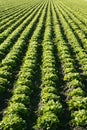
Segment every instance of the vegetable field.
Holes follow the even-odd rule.
[[[33,0],[35,1],[29,0],[0,0],[0,130],[87,130],[87,1],[85,0]]]

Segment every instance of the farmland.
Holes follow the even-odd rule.
[[[0,0],[0,130],[87,130],[87,1],[85,0],[47,0],[17,0]]]

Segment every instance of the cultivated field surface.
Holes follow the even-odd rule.
[[[0,0],[0,130],[87,130],[87,0]]]

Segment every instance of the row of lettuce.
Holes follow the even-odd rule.
[[[82,21],[75,16],[73,15],[75,14],[69,13],[70,12],[66,10],[62,7],[58,7],[60,10],[63,16],[63,18],[64,16],[69,25],[72,31],[76,37],[78,41],[82,48],[84,48],[85,52],[87,49],[87,39],[86,41],[87,28],[86,30],[87,20],[85,24],[84,22],[83,24],[84,18],[83,16],[83,21]]]
[[[61,10],[58,11],[60,15],[61,26],[62,25],[64,33],[68,41],[68,45],[72,47],[71,48],[75,55],[76,59],[78,62],[78,63],[81,67],[81,69],[83,73],[82,73],[86,78],[87,74],[87,67],[86,69],[87,63],[87,56],[86,52],[82,47],[75,36],[70,27],[67,21],[66,22],[66,17],[64,17],[60,11]]]
[[[87,126],[87,99],[85,90],[85,86],[83,83],[81,75],[76,68],[75,61],[77,61],[81,68],[83,75],[87,78],[87,55],[85,51],[82,46],[86,47],[86,41],[84,36],[86,32],[85,27],[82,23],[78,26],[79,16],[76,22],[72,20],[75,16],[75,15],[68,13],[67,9],[60,5],[57,5],[57,1],[45,1],[37,4],[31,7],[24,12],[24,15],[21,19],[21,11],[20,9],[19,16],[15,13],[6,26],[10,26],[11,22],[12,22],[18,18],[20,19],[13,25],[5,30],[0,36],[2,42],[0,46],[0,60],[3,60],[0,64],[0,97],[2,98],[3,95],[11,89],[13,77],[17,67],[22,63],[19,73],[12,92],[12,96],[6,109],[3,113],[4,113],[2,120],[0,123],[0,128],[4,130],[26,130],[28,127],[30,111],[30,96],[32,92],[37,66],[38,58],[39,42],[43,31],[43,27],[45,24],[45,29],[43,42],[42,47],[42,53],[41,80],[41,87],[40,102],[38,105],[38,111],[36,125],[34,125],[33,129],[40,130],[57,130],[60,126],[62,122],[61,119],[64,113],[64,110],[61,101],[58,83],[59,81],[56,64],[55,52],[54,45],[57,49],[57,54],[56,54],[59,58],[61,63],[63,75],[63,80],[67,87],[65,94],[66,98],[66,102],[68,106],[68,108],[71,113],[71,123],[75,126],[80,126],[84,127]],[[71,48],[75,56],[74,60],[70,49]],[[84,32],[79,32],[77,28],[81,28]],[[78,38],[82,41],[83,45],[79,44]],[[55,39],[51,39],[53,38],[52,32],[54,31]],[[6,18],[7,22],[10,18]],[[4,25],[0,28],[4,29]],[[26,51],[25,57],[23,58],[25,52]],[[12,18],[16,16],[14,20]],[[53,44],[55,40],[55,45]],[[75,28],[75,34],[74,30]],[[46,19],[46,24],[45,22]],[[67,38],[67,43],[66,41]]]
[[[86,92],[84,91],[85,87],[82,82],[82,79],[80,74],[77,70],[75,64],[75,59],[73,59],[71,52],[70,54],[70,50],[69,46],[71,46],[76,55],[76,59],[77,58],[82,70],[84,75],[86,76],[87,56],[86,52],[82,49],[75,36],[69,26],[67,21],[65,20],[65,16],[68,14],[64,14],[64,17],[60,10],[57,6],[58,5],[54,4],[54,8],[55,12],[53,12],[54,27],[55,33],[55,40],[57,44],[57,47],[59,56],[62,66],[63,73],[64,77],[64,80],[67,86],[67,90],[66,93],[67,101],[66,99],[70,112],[71,110],[71,123],[75,126],[79,126],[86,127],[87,123],[87,107],[86,105],[87,101]],[[68,44],[66,41],[66,40],[62,34],[64,31],[65,36],[68,40]]]
[[[73,15],[74,13],[74,17],[75,15],[80,21],[86,25],[87,23],[86,10],[86,8],[85,9],[84,6],[86,7],[86,4],[87,4],[85,0],[84,2],[81,0],[78,1],[80,2],[73,1],[73,7],[72,5],[72,1],[69,1],[69,3],[62,0],[63,1],[58,1],[63,7],[68,9]],[[84,9],[84,10],[80,10],[83,9]],[[85,10],[85,12],[83,11]],[[76,3],[75,4],[75,2],[76,2]],[[78,4],[79,4],[79,5],[78,6]],[[83,8],[82,7],[83,5]]]
[[[22,9],[19,8],[16,13],[15,11],[14,14],[9,18],[8,16],[5,20],[4,18],[4,22],[3,20],[0,24],[0,33],[2,33],[5,29],[9,27],[17,21],[17,19],[21,18],[24,14],[22,16],[23,11],[25,14],[28,7],[26,7]]]
[[[7,33],[4,33],[6,34],[1,37],[4,38],[2,37],[7,38],[1,43],[0,48],[0,61],[3,59],[13,46],[16,42],[18,40],[19,40],[22,34],[25,33],[24,31],[33,19],[33,18],[40,8],[41,7],[41,3],[40,5],[38,5],[32,8],[28,13],[29,14],[25,14],[23,17],[23,18],[20,19],[16,22],[19,24],[20,22],[20,24],[17,28],[15,25],[15,30],[12,32],[11,33],[9,36],[9,31],[11,31],[9,27],[7,30]],[[22,19],[23,21],[20,20]],[[11,27],[12,29],[12,26]]]
[[[20,38],[19,38],[12,48],[11,50],[7,55],[2,61],[0,65],[0,93],[2,96],[4,92],[8,89],[10,89],[6,86],[9,86],[11,83],[13,76],[13,74],[16,69],[16,68],[21,61],[21,58],[24,56],[22,56],[26,48],[28,43],[27,42],[28,38],[32,35],[34,29],[38,21],[40,16],[41,16],[41,14],[44,4],[43,5],[39,10],[37,14],[30,23],[21,34]]]
[[[9,0],[8,4],[4,2],[2,2],[0,1],[1,3],[0,3],[0,7],[1,7],[1,4],[2,4],[4,7],[3,7],[3,10],[1,11],[1,8],[0,8],[0,20],[1,21],[0,24],[3,24],[4,23],[4,20],[9,19],[10,20],[10,18],[12,18],[13,16],[15,16],[16,13],[18,13],[18,11],[22,11],[22,9],[27,7],[27,8],[29,7],[29,8],[36,4],[35,3],[37,4],[37,3],[39,3],[40,1],[35,1],[35,0],[32,3],[31,0],[30,1],[25,0],[23,3],[22,1],[20,0],[16,3],[16,6],[15,3],[14,4]],[[20,1],[21,1],[22,3],[20,4]],[[7,7],[5,8],[5,4]],[[10,2],[10,5],[9,5]],[[15,2],[15,1],[14,2]],[[3,4],[4,4],[4,5]],[[3,22],[3,23],[2,23]]]
[[[30,96],[32,92],[33,84],[35,76],[37,66],[39,45],[38,40],[40,38],[44,23],[46,14],[47,7],[47,3],[46,3],[42,5],[42,6],[39,10],[37,14],[34,18],[29,26],[27,27],[25,36],[23,35],[24,36],[22,40],[23,41],[22,44],[23,47],[21,48],[25,47],[23,45],[24,42],[25,44],[25,40],[24,38],[29,35],[29,33],[33,27],[33,23],[34,25],[36,21],[39,17],[39,21],[33,34],[30,41],[29,42],[28,48],[25,56],[23,60],[23,63],[20,69],[18,76],[18,78],[15,84],[14,83],[13,95],[10,100],[8,106],[4,112],[4,116],[0,124],[0,128],[4,130],[10,130],[8,129],[17,130],[24,130],[26,129],[29,122],[28,123],[30,111]],[[16,52],[17,54],[17,50],[16,48]]]
[[[31,14],[32,14],[32,17],[33,15],[32,12],[33,14],[33,12],[40,4],[39,2],[37,5],[33,5],[33,7],[29,6],[31,7],[26,7],[25,12],[22,8],[23,13],[19,12],[19,16],[16,12],[17,17],[16,15],[16,19],[13,14],[13,19],[11,20],[8,19],[10,18],[8,18],[4,20],[5,23],[6,20],[7,23],[7,26],[4,22],[4,24],[5,25],[0,25],[1,26],[0,31],[1,31],[0,36],[0,44],[4,42],[6,38],[10,39],[8,38],[10,37],[13,32],[14,34],[14,30],[15,32],[17,29],[18,33],[16,31],[17,34],[21,34],[21,29],[22,27],[22,31],[26,26],[24,26],[24,24],[27,25],[25,24],[27,20],[25,19],[28,19]],[[9,20],[9,21],[8,23],[7,20]],[[29,24],[28,21],[27,24]],[[13,21],[12,23],[10,22]],[[17,37],[16,35],[15,37]],[[15,20],[17,21],[14,21]],[[15,39],[14,40],[15,42]]]
[[[58,78],[56,66],[56,62],[54,54],[54,45],[52,41],[52,29],[51,12],[51,2],[50,2],[48,7],[48,11],[47,16],[45,30],[44,34],[44,38],[42,48],[43,55],[42,53],[42,66],[41,70],[42,74],[41,93],[40,101],[38,111],[38,116],[36,124],[34,127],[37,130],[54,130],[58,129],[61,123],[60,120],[61,115],[62,117],[63,110],[62,105],[60,101],[60,96],[58,94],[58,90],[57,86]]]

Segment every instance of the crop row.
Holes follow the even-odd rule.
[[[76,6],[72,8],[68,7],[70,1],[65,2],[64,0],[51,0],[46,0],[42,1],[38,0],[30,1],[26,0],[23,2],[22,0],[18,1],[18,3],[14,1],[14,6],[10,0],[9,0],[8,5],[0,3],[1,8],[0,11],[0,67],[0,103],[1,101],[0,110],[0,130],[25,130],[29,129],[40,130],[47,130],[68,129],[69,126],[72,129],[82,128],[83,129],[87,127],[87,91],[86,87],[87,79],[87,39],[86,41],[87,28],[86,30],[87,20],[85,14],[79,12],[75,13]],[[68,119],[62,119],[66,117]]]
[[[0,67],[0,94],[1,94],[0,96],[3,95],[3,91],[4,92],[8,89],[10,88],[8,87],[11,82],[13,76],[12,75],[12,74],[16,68],[18,64],[19,62],[20,64],[20,59],[22,58],[21,54],[22,55],[24,51],[23,51],[25,47],[26,50],[27,42],[27,41],[31,35],[37,23],[42,11],[44,4],[43,5],[39,10],[37,14],[33,19],[31,22],[21,34],[21,35],[20,37],[11,50],[5,58],[6,59],[3,59],[1,64]]]
[[[81,7],[85,5],[85,7],[87,3],[84,4],[84,2],[80,0],[79,1],[78,3],[74,3],[77,1],[74,1],[73,5],[74,5],[73,7],[71,3],[70,5],[71,1],[70,3],[66,2],[63,1],[62,4],[60,0],[61,6],[62,5],[66,8],[70,10],[70,13],[72,10],[72,14],[73,12],[75,16],[76,14],[76,18],[77,17],[85,24],[87,24],[87,20],[86,17],[87,19],[86,12],[86,8],[83,7],[84,10],[85,8],[85,11],[80,10],[83,8]],[[80,4],[79,5],[81,6],[78,6],[78,4],[79,2]],[[71,6],[72,6],[72,7],[71,8]],[[80,8],[79,9],[79,7],[80,7]]]
[[[4,30],[5,31],[1,33],[0,36],[0,42],[3,42],[10,34],[10,32],[11,34],[13,30],[14,31],[17,27],[20,28],[17,26],[21,26],[20,25],[24,20],[28,19],[29,15],[32,15],[35,8],[39,6],[40,5],[38,5],[34,7],[30,10],[30,9],[26,11],[28,12],[24,12],[24,16],[22,17],[18,20],[17,21],[17,22],[10,27]],[[20,35],[20,32],[19,33]]]
[[[8,22],[13,19],[13,16],[15,18],[18,13],[19,15],[20,11],[27,9],[28,7],[32,7],[28,5],[26,6],[25,6],[21,8],[21,7],[13,11],[12,10],[13,14],[5,19],[3,19],[4,21],[1,20],[0,25],[4,25],[7,21]]]
[[[75,53],[76,57],[78,61],[81,66],[82,71],[83,69],[83,73],[86,77],[87,69],[86,71],[87,61],[86,63],[87,59],[86,60],[87,55],[85,51],[84,50],[84,48],[83,50],[75,36],[70,28],[70,27],[67,22],[65,18],[64,18],[60,12],[60,11],[57,12],[61,15],[59,15],[60,19],[64,32],[65,35],[68,40],[68,43],[72,48]]]
[[[40,9],[41,5],[37,5],[37,8],[31,8],[33,9],[29,12],[30,14],[23,22],[22,24],[18,26],[19,27],[15,29],[10,36],[8,36],[8,37],[0,46],[0,59],[1,61],[3,57],[4,58],[7,53],[8,53],[10,49],[14,44],[20,36],[24,29],[24,28],[28,26],[28,25],[32,20],[35,15],[38,11]],[[21,18],[20,21],[21,23]],[[8,33],[6,34],[8,35]],[[24,17],[25,19],[25,16]]]
[[[2,33],[2,31],[6,30],[8,27],[12,26],[12,24],[14,24],[14,22],[16,22],[19,19],[31,9],[34,8],[34,6],[36,6],[35,1],[32,2],[33,5],[30,6],[30,5],[27,5],[26,7],[22,7],[21,9],[20,8],[18,10],[14,11],[14,14],[9,17],[7,17],[6,19],[4,19],[4,21],[0,22],[0,25],[1,27],[0,27],[0,31]],[[37,3],[37,6],[39,3]],[[35,4],[35,5],[34,4]]]
[[[86,38],[87,30],[85,25],[83,24],[78,20],[74,17],[73,18],[72,14],[68,15],[64,14],[67,13],[67,14],[69,13],[64,11],[66,10],[63,11],[63,9],[60,9],[62,14],[63,14],[65,18],[69,24],[70,27],[77,38],[78,40],[81,44],[81,46],[85,49],[83,50],[87,50],[87,42]]]
[[[21,3],[21,4],[19,3],[19,5],[16,3],[17,5],[14,4],[13,6],[13,3],[11,3],[11,5],[9,5],[7,4],[7,6],[5,10],[5,5],[6,5],[6,2],[5,5],[3,5],[4,6],[4,10],[1,12],[1,14],[0,14],[0,19],[1,21],[13,15],[13,14],[15,14],[15,12],[20,8],[21,9],[27,6],[27,5],[31,6],[31,5],[33,5],[32,3],[34,2],[30,2],[30,5],[28,4],[28,1],[27,2]],[[3,2],[0,4],[0,7],[1,7],[1,4],[5,3]],[[36,1],[35,2],[36,3]],[[1,10],[1,8],[0,9]],[[15,2],[15,1],[14,1]],[[20,2],[20,1],[19,2]],[[37,2],[38,3],[38,2]]]
[[[1,26],[7,23],[8,21],[13,19],[13,17],[14,17],[24,8],[20,9],[21,8],[17,9],[18,10],[14,11],[13,15],[10,16],[5,19],[3,19],[5,20],[0,22],[0,26]],[[26,7],[25,6],[25,8],[26,8]],[[18,11],[19,11],[19,12],[18,13]]]
[[[1,23],[3,24],[0,25],[0,33],[1,33],[5,30],[11,26],[13,25],[11,24],[13,24],[25,14],[29,11],[27,8],[27,7],[20,10],[17,10],[16,14],[11,16],[11,17],[10,21],[8,16],[8,19],[4,20],[5,21]]]
[[[71,10],[70,7],[64,6],[66,5],[61,5],[60,8],[61,6],[63,10],[67,11],[67,13],[71,15],[74,19],[73,20],[75,19],[77,21],[75,21],[78,25],[78,26],[82,27],[80,26],[85,27],[86,24],[87,26],[87,20],[82,13],[82,16],[81,14],[77,14],[74,10]],[[87,29],[85,28],[84,28],[85,31]],[[81,28],[82,29],[83,31],[83,28]]]
[[[64,80],[67,84],[67,99],[68,97],[67,103],[69,107],[69,110],[71,110],[71,123],[72,121],[73,125],[78,126],[86,126],[87,124],[86,119],[87,121],[87,113],[86,106],[87,98],[84,96],[86,96],[84,90],[83,92],[84,85],[82,83],[80,75],[75,68],[75,64],[73,59],[72,58],[72,54],[71,56],[70,51],[68,46],[69,42],[68,44],[63,38],[62,32],[60,27],[60,25],[61,27],[60,22],[64,24],[64,19],[61,19],[61,14],[57,9],[57,7],[55,7],[56,16],[55,13],[53,13],[54,19],[54,24],[55,28],[54,26],[55,31],[56,41],[58,43],[57,45],[59,57],[62,64],[63,73],[64,77]],[[65,36],[70,36],[70,38],[72,38],[71,35],[65,34],[67,35]],[[65,24],[64,25],[62,24],[63,27],[66,27]],[[66,32],[69,32],[69,29],[67,28],[68,31]],[[57,17],[58,13],[59,15],[59,17]],[[75,42],[74,40],[74,44],[75,46]],[[69,33],[71,34],[71,32]]]
[[[14,6],[14,7],[9,9],[9,10],[5,12],[4,10],[2,14],[1,12],[0,19],[1,22],[9,17],[10,17],[15,14],[15,11],[16,13],[19,9],[20,7],[20,9],[23,8],[23,3],[21,7],[20,5],[18,9],[18,6]],[[25,7],[25,6],[24,5],[24,7]]]
[[[19,130],[17,129],[24,130],[25,130],[27,126],[27,121],[29,117],[30,110],[29,106],[30,100],[30,95],[32,91],[34,79],[37,66],[36,67],[38,56],[38,50],[39,46],[38,39],[39,39],[43,28],[44,20],[46,14],[47,4],[45,4],[43,11],[37,26],[29,43],[28,49],[25,56],[23,61],[23,65],[22,65],[18,75],[18,78],[14,86],[13,93],[13,95],[11,99],[10,100],[9,105],[7,109],[4,113],[5,113],[5,115],[0,125],[3,130],[9,130],[11,127],[14,130]],[[12,119],[12,121],[10,124],[10,120]]]
[[[57,90],[56,86],[58,81],[58,77],[56,71],[56,63],[54,55],[54,46],[52,42],[51,43],[52,38],[51,40],[52,35],[52,31],[51,24],[52,26],[51,19],[51,6],[49,1],[47,16],[45,29],[43,45],[41,46],[43,46],[42,53],[43,51],[42,60],[42,80],[41,89],[42,87],[41,94],[41,100],[39,106],[37,124],[35,125],[35,129],[50,130],[56,130],[60,125],[60,118],[62,114],[63,111],[62,106],[60,102],[60,96],[58,96]]]

